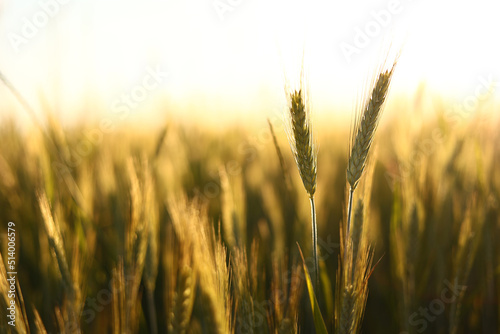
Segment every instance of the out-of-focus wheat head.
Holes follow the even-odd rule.
[[[61,329],[65,329],[68,323],[74,324],[73,327],[79,330],[80,326],[79,316],[82,305],[81,302],[82,295],[78,280],[79,279],[78,270],[74,269],[72,276],[67,258],[64,241],[59,220],[54,220],[51,207],[44,191],[39,190],[37,194],[39,205],[50,246],[54,253],[55,257],[65,290],[67,299],[64,305],[59,311],[60,320],[59,325]],[[77,253],[75,253],[76,259],[78,259]]]
[[[274,306],[274,311],[267,318],[271,328],[274,328],[274,333],[298,333],[297,320],[299,316],[298,309],[303,287],[302,272],[300,266],[294,266],[287,269],[286,262],[282,259],[273,261],[273,267],[272,294],[271,299]]]
[[[458,237],[457,252],[453,269],[454,273],[453,282],[457,283],[463,286],[467,283],[468,279],[479,245],[481,241],[482,229],[484,225],[484,211],[485,203],[478,203],[475,196],[466,211],[464,219],[460,226],[460,231]],[[458,333],[460,325],[460,317],[462,313],[462,305],[466,289],[464,287],[456,297],[450,308],[450,333],[454,334]]]
[[[345,261],[339,261],[339,267],[337,271],[337,276],[335,302],[335,325],[337,333],[359,333],[365,310],[366,302],[368,294],[368,279],[372,270],[373,250],[366,239],[366,234],[363,233],[363,227],[365,211],[363,201],[359,199],[354,210],[353,228],[351,230],[351,236],[345,240],[344,234],[340,233],[342,246],[340,257]]]
[[[255,320],[255,312],[261,312],[261,310],[255,310],[254,306],[257,287],[257,250],[254,246],[250,255],[253,264],[249,265],[247,253],[245,249],[235,248],[232,253],[232,257],[233,278],[232,283],[234,287],[234,300],[236,307],[236,326],[240,331],[251,332],[258,330]],[[251,271],[255,268],[255,272]]]
[[[227,172],[225,166],[221,166],[219,169],[219,174],[222,192],[222,221],[225,240],[226,240],[231,251],[236,245],[241,247],[246,245],[246,214],[245,195],[243,178],[240,174],[230,177]]]
[[[227,250],[220,240],[220,236],[216,238],[213,228],[209,223],[206,208],[196,201],[190,202],[183,198],[179,199],[170,198],[168,202],[168,207],[176,234],[181,242],[190,245],[193,259],[193,269],[197,278],[199,298],[203,306],[204,320],[210,333],[228,333],[233,332],[232,310],[233,306],[231,298],[229,281],[230,275],[229,268],[226,261],[227,255]]]

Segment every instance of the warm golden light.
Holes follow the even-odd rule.
[[[6,1],[1,9],[0,69],[34,105],[38,104],[39,96],[43,94],[66,120],[100,116],[97,111],[83,111],[92,97],[103,112],[110,112],[116,100],[143,80],[148,68],[159,68],[169,73],[168,77],[140,103],[142,108],[150,108],[153,102],[166,103],[169,107],[168,113],[196,118],[208,115],[230,120],[265,117],[284,104],[283,88],[284,78],[295,81],[304,53],[310,94],[319,115],[351,112],[358,91],[363,87],[367,70],[381,58],[389,44],[402,52],[393,90],[397,94],[413,94],[422,82],[432,91],[460,100],[470,95],[486,79],[493,87],[499,78],[498,62],[500,51],[495,42],[500,27],[495,15],[500,7],[494,1],[481,1],[476,3],[393,0],[361,3],[316,1],[311,3],[281,1],[270,3],[262,1],[199,1],[195,3],[171,2],[41,0],[25,2]],[[157,117],[160,111],[143,113],[140,118]]]

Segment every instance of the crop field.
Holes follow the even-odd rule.
[[[364,0],[360,1],[170,0],[0,0],[0,334],[143,334],[422,334],[500,334],[500,94],[499,1]]]
[[[14,119],[0,124],[0,250],[3,260],[0,264],[1,333],[335,333],[499,333],[500,307],[500,220],[499,216],[500,186],[500,125],[495,102],[484,97],[473,109],[451,107],[424,90],[409,100],[394,100],[388,90],[392,66],[377,76],[353,125],[311,119],[303,89],[288,92],[288,107],[283,110],[288,127],[279,118],[262,119],[254,126],[233,125],[217,131],[194,123],[167,121],[156,131],[145,131],[133,126],[120,126],[108,132],[97,123],[65,128],[46,110],[44,124],[22,132]],[[15,284],[7,280],[15,270]]]

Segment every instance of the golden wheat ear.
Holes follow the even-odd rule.
[[[317,176],[317,153],[314,140],[311,122],[311,114],[310,107],[307,100],[307,96],[305,88],[304,69],[303,64],[300,79],[300,85],[298,89],[291,90],[286,87],[286,91],[288,103],[287,119],[288,131],[287,131],[289,143],[305,189],[309,196],[311,208],[312,242],[312,246],[314,262],[314,273],[313,281],[316,289],[318,285],[318,274],[319,270],[317,250],[317,232],[316,213],[314,195],[316,190]]]
[[[399,53],[390,66],[386,67],[387,61],[387,56],[375,73],[374,78],[369,85],[367,91],[368,93],[361,104],[362,109],[358,111],[358,116],[354,123],[351,135],[350,148],[350,154],[347,169],[347,180],[350,186],[346,230],[346,238],[349,234],[351,217],[353,194],[365,169],[370,150],[373,140],[383,109],[384,104],[389,90],[391,81],[399,57]]]
[[[301,89],[288,92],[289,112],[289,125],[288,138],[299,172],[303,185],[310,198],[314,196],[316,189],[317,163],[317,156],[315,148],[310,117],[310,111],[306,103],[306,96],[304,88],[301,83]]]
[[[383,108],[397,61],[397,58],[388,69],[383,69],[378,71],[369,91],[370,95],[365,97],[365,103],[363,103],[363,110],[359,113],[359,117],[355,122],[349,160],[347,170],[347,179],[350,186],[353,190],[356,188],[360,178],[365,168],[367,159],[374,136],[375,132],[381,116]]]

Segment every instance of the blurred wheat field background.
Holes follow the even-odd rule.
[[[1,332],[100,333],[309,333],[315,330],[298,243],[304,253],[306,267],[313,271],[309,207],[281,120],[272,119],[256,127],[231,126],[217,132],[198,125],[170,121],[154,132],[123,126],[108,134],[96,134],[96,124],[64,129],[48,110],[45,130],[22,133],[14,120],[0,124],[0,219],[17,223],[18,313],[16,328],[8,326],[5,315],[0,321]],[[407,101],[400,100],[387,106],[388,119],[378,128],[366,173],[360,184],[364,196],[354,198],[353,223],[362,217],[364,227],[359,238],[373,248],[373,269],[366,284],[369,290],[364,314],[353,313],[361,322],[361,333],[499,333],[500,307],[499,217],[500,175],[496,163],[499,158],[498,105],[487,99],[471,112],[460,112],[424,92]],[[321,122],[314,130],[319,145],[316,201],[318,229],[319,277],[318,304],[328,332],[344,332],[336,325],[336,286],[342,244],[340,224],[345,222],[349,124]],[[1,310],[8,306],[5,269],[1,268]],[[5,258],[8,239],[1,235],[0,251]],[[434,116],[423,116],[424,107]]]

